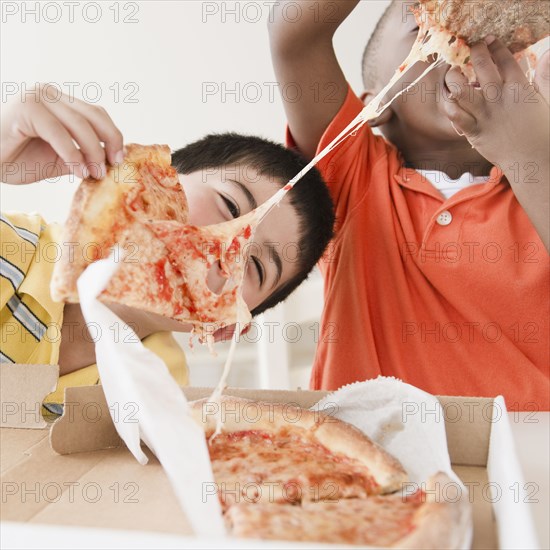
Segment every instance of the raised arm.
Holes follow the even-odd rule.
[[[276,76],[279,83],[288,122],[293,137],[302,154],[309,160],[314,157],[321,136],[344,102],[347,92],[347,82],[337,60],[333,46],[333,36],[340,25],[357,5],[360,0],[301,0],[297,1],[283,0],[274,3],[269,20],[269,30],[272,59]]]

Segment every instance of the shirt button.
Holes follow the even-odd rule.
[[[452,221],[452,216],[450,212],[448,211],[444,211],[440,213],[440,214],[437,218],[437,223],[442,226],[446,226],[450,224]]]

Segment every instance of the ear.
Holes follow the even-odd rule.
[[[392,118],[394,114],[391,107],[389,107],[378,117],[368,122],[370,127],[378,127],[384,125],[389,122]],[[375,92],[371,90],[368,90],[363,92],[360,98],[365,106],[376,96]]]

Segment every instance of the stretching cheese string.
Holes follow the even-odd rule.
[[[214,438],[221,433],[224,422],[224,413],[221,401],[222,394],[225,389],[227,384],[227,380],[233,361],[234,355],[239,337],[239,329],[240,319],[238,316],[236,326],[232,338],[228,354],[221,377],[216,387],[209,398],[209,402],[217,404],[215,418],[216,416],[216,428],[209,440],[210,444]]]

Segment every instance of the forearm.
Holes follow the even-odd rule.
[[[341,24],[349,15],[361,0],[281,0],[275,2],[272,6],[268,25],[272,49],[276,49],[283,52],[291,52],[305,45],[309,45],[313,42],[326,41],[331,42],[336,31]]]
[[[272,60],[276,76],[282,91],[286,86],[299,87],[299,100],[290,100],[282,93],[282,98],[289,126],[295,141],[302,154],[309,159],[313,158],[321,136],[345,101],[348,88],[346,79],[339,65],[332,43],[333,36],[338,27],[357,5],[359,0],[303,0],[298,2],[292,1],[275,2],[270,19],[269,29]]]
[[[536,161],[532,158],[519,160],[505,167],[505,174],[513,190],[518,201],[525,211],[547,250],[550,251],[550,163],[547,152]]]

